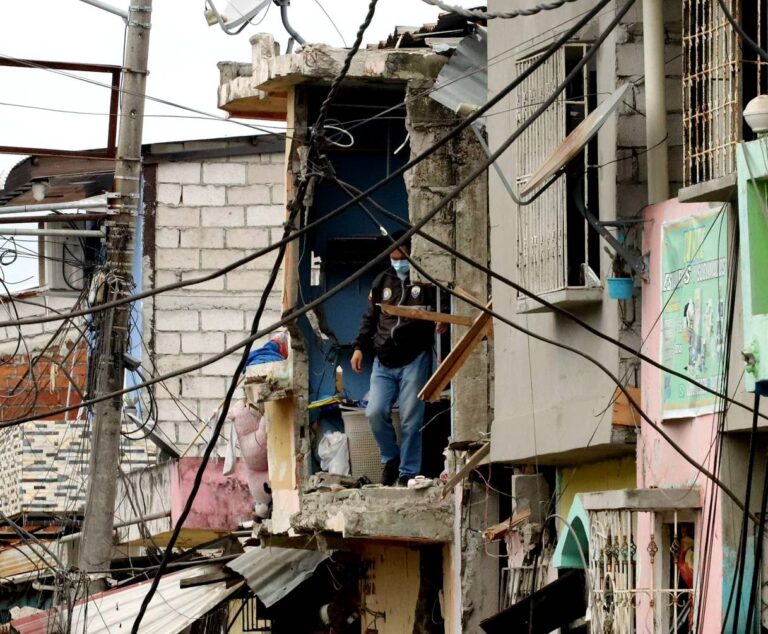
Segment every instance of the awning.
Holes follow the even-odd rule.
[[[317,551],[286,548],[271,547],[267,548],[255,548],[226,564],[227,568],[241,575],[249,587],[266,607],[270,607],[286,596],[306,580],[310,578],[321,563],[328,558],[327,554]]]
[[[203,585],[181,588],[179,584],[182,580],[221,572],[221,565],[205,564],[167,575],[162,578],[143,618],[140,630],[141,634],[177,634],[210,611],[241,587],[241,581],[230,585],[223,581]],[[129,631],[150,586],[151,580],[134,585],[97,594],[77,604],[72,611],[71,631],[92,634],[106,634]],[[48,611],[12,621],[11,625],[18,634],[44,634],[52,630],[48,623],[66,623],[66,611]]]
[[[566,626],[584,616],[587,608],[584,571],[573,571],[566,572],[558,579],[494,616],[483,621],[479,624],[487,634],[506,634],[510,632],[527,632],[531,634],[548,634],[554,630]]]

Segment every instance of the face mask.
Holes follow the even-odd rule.
[[[404,259],[400,260],[391,259],[390,262],[395,271],[399,275],[405,275],[409,273],[410,269],[410,265],[409,261]]]

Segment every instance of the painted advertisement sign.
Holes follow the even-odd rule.
[[[719,391],[722,377],[722,358],[725,340],[727,293],[727,213],[722,209],[667,223],[663,226],[662,276],[661,363]],[[691,417],[714,412],[715,397],[683,379],[663,372],[662,391],[663,418]]]

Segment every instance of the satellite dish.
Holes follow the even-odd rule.
[[[212,0],[207,0],[207,3],[213,12],[216,19],[213,23],[219,23],[224,30],[228,31],[243,25],[251,20],[268,7],[272,0],[229,0],[225,3],[221,3],[224,9],[219,9]]]
[[[531,177],[519,193],[524,196],[535,189],[573,159],[595,135],[609,117],[623,100],[631,85],[626,83],[615,91],[580,123],[542,164]]]

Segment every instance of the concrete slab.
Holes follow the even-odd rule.
[[[701,183],[682,188],[678,191],[678,200],[683,203],[704,202],[735,202],[737,198],[737,181],[736,174],[734,173],[726,176],[714,179]]]
[[[686,488],[668,488],[630,489],[607,491],[579,494],[585,511],[614,510],[653,511],[673,510],[702,508],[701,491],[699,487],[690,487]]]
[[[362,538],[443,543],[451,541],[453,536],[453,498],[442,499],[441,495],[442,487],[436,486],[427,489],[417,490],[404,488],[380,487],[347,490],[336,492],[321,492],[306,494],[301,498],[301,510],[291,517],[291,526],[296,533],[333,532],[345,538]]]

